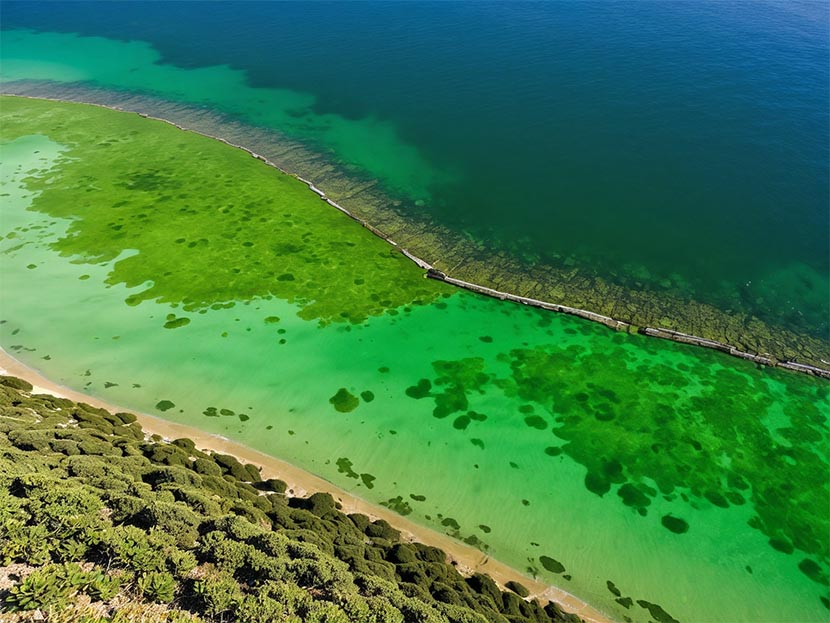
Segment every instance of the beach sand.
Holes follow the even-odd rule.
[[[343,513],[362,513],[373,519],[383,519],[402,533],[402,539],[420,542],[442,549],[462,574],[468,575],[477,572],[489,575],[502,587],[511,580],[521,583],[530,591],[530,598],[554,602],[567,612],[575,613],[589,623],[612,623],[611,619],[580,599],[561,589],[529,578],[474,548],[445,535],[415,523],[383,507],[372,504],[317,476],[279,459],[249,448],[221,436],[202,432],[196,428],[171,422],[97,399],[52,382],[33,369],[20,362],[0,348],[0,374],[22,378],[33,385],[33,393],[48,394],[106,409],[112,412],[130,412],[135,414],[144,431],[149,435],[158,435],[167,440],[186,437],[194,441],[197,448],[232,455],[244,463],[251,463],[260,468],[263,479],[278,478],[287,483],[289,493],[294,496],[305,496],[315,492],[327,492],[341,504]]]

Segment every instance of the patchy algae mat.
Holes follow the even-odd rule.
[[[569,116],[563,108],[545,112],[527,129],[537,98],[516,98],[522,109],[504,118],[482,119],[440,149],[425,150],[421,138],[437,134],[427,120],[438,113],[433,106],[420,131],[403,132],[401,121],[377,113],[373,102],[382,98],[390,76],[377,76],[375,100],[368,93],[368,110],[343,112],[313,92],[284,87],[278,79],[287,66],[306,66],[311,50],[282,49],[279,63],[269,61],[276,76],[259,83],[244,68],[208,61],[198,55],[208,34],[186,46],[193,55],[176,63],[144,38],[152,35],[143,31],[114,38],[32,30],[4,30],[0,45],[3,62],[0,74],[5,92],[122,105],[171,120],[175,114],[184,125],[229,139],[228,128],[214,125],[217,118],[248,126],[238,142],[255,149],[285,169],[311,179],[332,198],[418,256],[455,278],[524,296],[592,311],[643,327],[667,328],[725,343],[742,350],[827,368],[830,354],[827,338],[830,288],[827,261],[826,214],[814,207],[828,203],[820,160],[827,154],[811,140],[781,150],[772,136],[775,153],[804,153],[797,164],[760,163],[757,143],[783,116],[776,94],[773,113],[758,128],[742,128],[752,146],[742,152],[723,149],[722,128],[745,114],[735,111],[706,145],[720,145],[704,158],[697,151],[680,157],[671,150],[656,162],[638,162],[640,151],[658,154],[668,146],[681,149],[678,136],[695,137],[701,128],[683,126],[682,120],[696,117],[678,113],[664,138],[645,148],[656,129],[648,115],[643,126],[630,119],[611,132],[625,131],[617,145],[593,145],[574,129],[588,123],[578,114],[572,128],[544,134]],[[448,97],[437,109],[470,111],[447,125],[447,133],[477,118],[478,101],[463,103]],[[469,71],[454,76],[460,87],[451,93],[484,91],[486,102],[493,96],[492,85],[468,85]],[[732,93],[734,79],[710,87],[741,107],[748,97]],[[610,103],[605,123],[624,107],[639,105],[628,97]],[[170,7],[142,5],[135,23],[157,23],[146,12]],[[318,18],[336,22],[351,8],[324,9]],[[257,58],[275,59],[271,45],[248,50]],[[62,22],[52,4],[35,21]],[[620,19],[639,35],[641,22],[624,11]],[[664,81],[647,78],[624,88],[651,87]],[[37,13],[37,3],[9,6],[12,17],[29,6]],[[487,42],[486,48],[510,49],[511,41]],[[815,137],[823,120],[819,114],[806,136]],[[798,92],[826,89],[821,78]],[[592,159],[618,152],[626,155],[604,163]],[[788,146],[793,139],[790,125],[778,139]],[[103,6],[87,19],[108,21]],[[701,17],[700,12],[681,21],[682,30]],[[717,49],[717,45],[701,36],[701,50]],[[412,101],[430,102],[429,86]],[[731,68],[741,76],[756,79],[753,70]],[[670,193],[656,201],[649,193],[657,188]],[[558,59],[574,52],[567,49],[547,53]],[[786,190],[766,188],[773,176]],[[198,15],[181,20],[197,30]],[[365,22],[372,22],[380,13],[368,8]],[[594,102],[605,100],[602,90],[587,97]],[[679,80],[687,73],[672,66],[671,75]],[[569,68],[550,69],[558,74],[572,75]],[[584,172],[566,172],[579,161]],[[523,73],[499,73],[501,81]],[[122,24],[121,10],[108,18]],[[242,49],[250,47],[245,37],[237,37]],[[748,184],[744,172],[761,177]],[[632,137],[646,143],[625,147]],[[556,2],[541,11],[557,13]],[[352,77],[360,84],[359,62]],[[469,145],[461,155],[451,147]],[[475,31],[463,23],[461,35]],[[422,116],[410,110],[409,122]],[[167,103],[153,107],[152,97]]]
[[[4,97],[2,102],[1,346],[58,382],[118,404],[218,433],[296,464],[366,498],[465,541],[529,574],[563,587],[622,621],[828,620],[828,383],[801,375],[762,369],[724,355],[640,336],[614,333],[599,325],[472,295],[424,278],[411,261],[320,200],[301,183],[230,146],[159,122],[98,107]]]

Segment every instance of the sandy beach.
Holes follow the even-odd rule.
[[[316,492],[329,492],[341,505],[344,513],[362,513],[374,519],[383,519],[400,531],[405,539],[420,542],[443,549],[461,572],[468,575],[477,572],[488,574],[503,587],[510,579],[519,582],[528,588],[531,598],[555,602],[566,611],[577,614],[588,623],[613,623],[610,618],[568,592],[524,576],[508,566],[467,545],[448,536],[419,525],[383,507],[377,506],[339,488],[327,481],[284,461],[249,448],[220,436],[205,433],[195,428],[170,422],[89,396],[52,382],[33,369],[15,359],[0,348],[0,374],[22,378],[33,385],[33,393],[48,394],[82,402],[114,412],[128,411],[135,414],[144,431],[149,435],[156,434],[167,440],[185,437],[192,439],[198,448],[233,455],[243,462],[251,463],[259,467],[263,478],[279,478],[287,483],[289,493],[295,496],[303,496]]]

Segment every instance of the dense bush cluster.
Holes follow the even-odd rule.
[[[517,622],[580,621],[576,616],[563,614],[555,605],[526,600],[527,590],[515,582],[504,592],[487,575],[461,576],[437,548],[401,541],[399,532],[383,521],[341,513],[331,495],[317,493],[303,499],[285,496],[285,483],[275,480],[262,481],[258,470],[227,455],[200,452],[187,438],[167,443],[158,438],[147,439],[133,415],[106,411],[55,397],[29,394],[30,386],[17,379],[0,377],[0,572],[13,580],[13,586],[0,594],[0,609],[9,613],[42,610],[51,621],[206,621],[359,623],[404,622],[510,623]]]

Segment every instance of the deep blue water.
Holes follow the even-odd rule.
[[[830,259],[828,202],[828,4],[824,2],[751,2],[533,2],[95,3],[2,3],[3,28],[23,27],[149,41],[169,63],[190,68],[223,64],[245,70],[252,84],[314,93],[317,110],[359,119],[370,114],[394,122],[404,140],[416,146],[435,168],[454,172],[453,180],[433,190],[436,200],[423,207],[443,223],[520,255],[570,257],[619,282],[654,284],[670,280],[692,298],[752,312],[774,324],[789,325],[813,335],[827,336]]]

